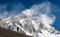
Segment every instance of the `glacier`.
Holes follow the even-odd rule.
[[[50,6],[52,5],[48,2],[43,2],[43,3],[36,5],[36,4],[31,7],[30,9],[27,9],[23,11],[22,10],[20,14],[15,16],[11,16],[6,19],[1,19],[0,17],[0,27],[8,29],[14,31],[21,33],[25,33],[23,34],[28,35],[34,37],[60,37],[60,32],[57,30],[52,26],[50,25],[54,25],[53,24],[56,18],[56,16],[52,14],[51,13],[50,7],[51,8]]]

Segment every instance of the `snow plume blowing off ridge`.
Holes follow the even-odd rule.
[[[53,27],[50,25],[54,25],[53,24],[56,18],[52,13],[51,15],[51,9],[50,11],[51,6],[50,8],[51,4],[49,2],[45,2],[37,5],[33,5],[30,9],[25,9],[27,10],[21,11],[23,12],[19,14],[21,15],[17,15],[17,16],[13,18],[14,17],[10,18],[6,19],[8,20],[4,20],[5,24],[4,27],[6,28],[8,28],[14,31],[16,31],[20,33],[20,32],[30,36],[37,37],[60,37],[60,32],[58,31]],[[1,24],[2,24],[4,23],[0,23]],[[1,18],[0,21],[1,22]],[[2,25],[2,27],[3,27],[3,26]],[[5,26],[6,26],[7,27],[5,27]]]
[[[35,30],[34,35],[34,37],[60,37],[60,33],[59,35],[60,32],[54,29],[51,25],[53,25],[54,22],[56,18],[52,13],[51,15],[51,9],[50,11],[51,6],[50,8],[51,4],[52,3],[46,2],[44,2],[44,3],[36,5],[34,5],[29,9],[22,11],[22,13],[26,15],[32,23],[33,26]]]
[[[25,14],[27,15],[25,16],[31,17],[29,16],[34,17],[40,17],[41,21],[45,24],[53,24],[54,20],[55,20],[55,16],[51,14],[50,5],[50,3],[49,2],[45,3],[47,2],[41,4],[35,5],[34,4],[31,8],[24,11],[21,11]]]

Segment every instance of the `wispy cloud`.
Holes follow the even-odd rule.
[[[11,4],[5,3],[7,4],[1,4],[0,7],[0,15],[1,17],[0,18],[5,18],[6,17],[18,15],[21,11],[25,9],[24,5],[21,3],[15,3],[17,4],[13,3]],[[10,9],[11,9],[11,10],[10,11]]]

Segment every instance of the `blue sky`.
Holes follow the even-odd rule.
[[[29,9],[33,4],[37,4],[48,1],[52,4],[52,7],[51,10],[54,10],[54,11],[52,11],[52,14],[54,14],[56,16],[56,19],[53,25],[56,29],[60,31],[60,1],[59,0],[0,0],[0,15],[2,15],[2,16],[7,16],[8,17],[9,15],[16,15],[17,14],[18,15],[22,11],[26,9]],[[57,8],[54,7],[57,6]],[[6,15],[5,14],[6,14]],[[7,14],[8,14],[8,15]]]

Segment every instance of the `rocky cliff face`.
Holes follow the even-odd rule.
[[[31,37],[33,36],[28,36],[22,33],[19,33],[14,31],[8,30],[4,28],[1,28],[0,26],[0,37]]]

